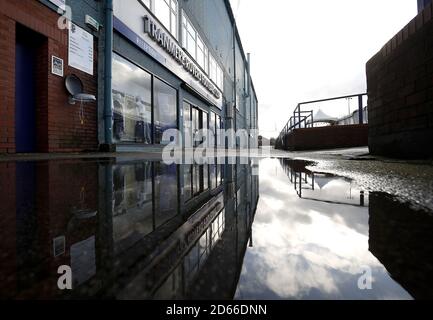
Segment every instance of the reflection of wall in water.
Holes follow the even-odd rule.
[[[372,193],[370,196],[370,234],[369,241],[370,251],[377,257],[394,279],[408,291],[414,298],[421,299],[433,299],[433,243],[432,239],[433,229],[433,218],[431,214],[423,211],[416,211],[410,208],[408,204],[403,204],[397,201],[390,196],[379,193]]]
[[[2,284],[1,297],[81,298],[94,296],[121,297],[120,293],[131,283],[143,291],[147,282],[133,282],[137,275],[148,267],[149,260],[155,265],[158,277],[152,280],[149,291],[136,293],[155,298],[186,297],[209,297],[216,294],[207,288],[214,288],[221,297],[233,298],[244,254],[250,238],[250,231],[258,196],[258,176],[251,176],[251,166],[230,167],[218,165],[198,168],[198,194],[190,199],[183,198],[181,189],[184,185],[184,168],[180,166],[167,166],[158,162],[138,161],[119,162],[101,161],[61,161],[31,164],[20,169],[16,164],[0,164],[0,186],[13,190],[9,193],[0,195],[5,214],[1,215],[1,228],[5,237],[1,244],[2,254],[0,266]],[[162,243],[174,234],[188,236],[190,249],[185,247],[178,263],[167,269],[171,265],[152,258],[152,252],[159,250]],[[206,223],[200,226],[197,233],[189,236],[185,228],[202,208],[216,201],[222,203],[219,211],[204,215]],[[59,291],[57,287],[57,268],[61,265],[71,265],[75,274],[73,292]],[[33,176],[34,184],[22,184],[23,178]],[[22,202],[16,194],[26,195]]]
[[[70,161],[54,162],[26,162],[0,164],[0,187],[10,192],[0,194],[0,200],[2,204],[0,227],[3,238],[0,245],[0,280],[1,284],[0,297],[9,298],[57,298],[62,295],[57,286],[57,268],[62,265],[70,265],[75,275],[74,280],[74,291],[79,292],[81,284],[95,276],[98,259],[96,244],[99,199],[95,196],[98,192],[97,164],[92,162]]]
[[[233,177],[243,177],[239,180],[236,178],[237,191],[225,192],[213,197],[198,211],[188,214],[190,218],[171,235],[176,243],[169,247],[170,238],[159,245],[158,252],[166,252],[153,258],[121,292],[120,297],[125,298],[136,296],[159,299],[192,298],[201,299],[215,297],[233,298],[241,268],[243,258],[246,248],[250,242],[251,228],[258,197],[258,177],[251,175],[251,167],[244,165],[240,172],[234,173]],[[195,225],[198,216],[206,223],[198,222],[199,232],[191,232],[191,224]],[[213,210],[214,203],[223,203],[223,209]],[[185,245],[175,241],[186,238],[187,248],[185,252]],[[223,185],[227,186],[230,182],[230,174],[226,174],[228,178]],[[230,172],[232,168],[227,168],[223,171]],[[165,250],[165,246],[172,248]],[[136,288],[138,282],[140,287]],[[255,186],[257,190],[253,190]]]

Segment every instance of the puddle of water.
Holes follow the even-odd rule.
[[[386,194],[364,192],[351,180],[326,174],[314,173],[305,168],[307,163],[282,159],[266,159],[244,165],[169,166],[159,162],[145,161],[116,162],[100,161],[64,161],[0,163],[0,189],[9,191],[0,193],[0,229],[3,239],[0,243],[0,297],[16,299],[39,298],[61,299],[82,298],[156,299],[404,299],[432,297],[433,218],[430,213],[413,210]],[[59,266],[70,266],[72,274],[72,290],[59,290]]]

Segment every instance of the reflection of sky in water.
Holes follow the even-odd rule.
[[[260,162],[260,198],[253,228],[254,247],[247,250],[236,294],[236,299],[407,299],[411,296],[393,280],[382,265],[368,250],[368,208],[319,202],[299,198],[278,160],[268,159]],[[308,191],[308,197],[347,202],[351,183],[341,178],[337,178],[315,193]],[[366,265],[371,268],[373,277],[372,290],[358,290],[358,281]],[[352,194],[359,199],[359,190],[352,183]]]

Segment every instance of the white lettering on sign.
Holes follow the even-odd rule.
[[[145,22],[145,32],[180,64],[181,64],[186,71],[187,71],[207,89],[214,97],[218,99],[221,97],[220,93],[216,87],[212,83],[199,69],[188,57],[169,35],[167,35],[147,14],[144,18]]]

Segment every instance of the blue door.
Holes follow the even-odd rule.
[[[15,109],[15,128],[16,150],[17,153],[28,153],[36,151],[36,110],[35,87],[35,59],[36,49],[28,40],[17,37],[16,46],[16,66]]]

